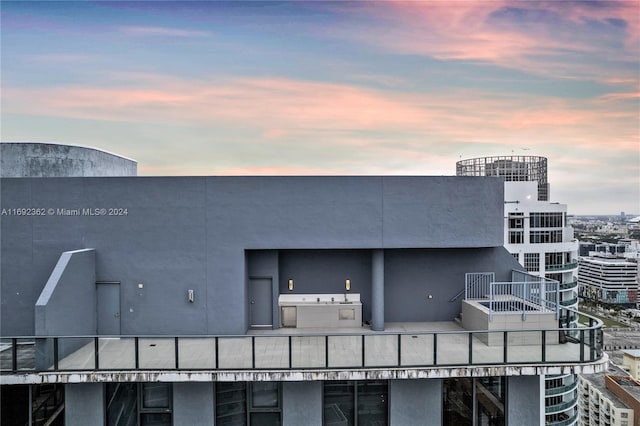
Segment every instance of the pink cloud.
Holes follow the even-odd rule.
[[[478,2],[385,2],[382,8],[378,3],[366,9],[376,19],[388,24],[383,31],[369,32],[346,30],[338,31],[335,36],[353,39],[398,53],[423,55],[445,60],[463,60],[484,62],[537,74],[568,78],[582,77],[603,80],[611,76],[606,64],[575,64],[566,60],[566,53],[570,52],[605,58],[607,63],[613,60],[636,61],[640,54],[640,15],[637,1],[608,2],[607,7],[594,7],[584,2],[557,2],[537,3],[498,0]],[[589,22],[598,22],[605,26],[624,22],[623,51],[601,43],[602,34],[590,35]],[[530,11],[533,16],[523,23],[509,13],[517,14],[516,9]],[[492,21],[490,17],[496,15],[498,19]],[[637,77],[634,72],[629,78]],[[550,22],[554,19],[563,22]]]
[[[319,144],[317,149],[326,151],[327,147],[340,145],[358,149],[363,157],[372,151],[384,154],[390,138],[362,138],[359,132],[373,132],[393,136],[393,152],[403,152],[414,156],[425,149],[426,143],[436,148],[449,141],[473,144],[489,141],[496,146],[551,146],[561,143],[597,150],[605,140],[614,148],[637,151],[637,112],[629,109],[625,101],[637,94],[618,93],[594,99],[563,99],[550,97],[499,94],[478,90],[456,90],[441,94],[409,93],[370,89],[342,84],[267,78],[239,78],[223,81],[216,79],[199,81],[178,79],[157,75],[120,75],[121,84],[114,87],[89,87],[77,86],[33,89],[7,88],[2,92],[4,112],[127,122],[173,124],[211,128],[214,134],[224,131],[249,131],[256,135],[256,143],[288,143],[291,148],[299,144]]]

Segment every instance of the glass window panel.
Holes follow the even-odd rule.
[[[344,381],[338,382],[325,382],[324,387],[324,425],[354,425],[354,388],[353,383]]]
[[[107,426],[115,426],[137,424],[137,384],[133,383],[107,383],[106,387],[107,415]]]
[[[255,412],[250,414],[250,424],[253,426],[281,426],[281,416],[280,412]]]
[[[357,402],[358,420],[358,425],[366,426],[367,425],[386,425],[388,418],[388,386],[386,381],[367,381],[365,382],[358,382]]]
[[[140,417],[141,422],[141,426],[172,426],[172,419],[170,413],[142,413]]]
[[[476,387],[477,421],[476,425],[499,426],[505,426],[504,393],[504,377],[487,377],[475,380]]]
[[[170,389],[168,383],[143,383],[142,400],[142,404],[143,408],[170,408]]]
[[[216,425],[227,425],[242,426],[246,425],[246,386],[245,382],[232,382],[228,383],[220,382],[216,386]]]
[[[252,385],[252,408],[279,408],[279,382],[254,382]]]
[[[473,379],[469,378],[453,378],[443,380],[443,424],[447,425],[466,426],[471,426],[473,423]]]

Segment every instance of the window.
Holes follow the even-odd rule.
[[[530,243],[557,243],[562,242],[563,235],[561,230],[556,231],[530,231]]]
[[[509,231],[509,243],[512,244],[520,244],[524,243],[524,232],[522,231]]]
[[[565,255],[564,253],[545,253],[545,268],[547,269],[551,269],[555,267],[561,267],[564,265]]]
[[[107,426],[114,426],[136,424],[143,426],[172,426],[171,383],[106,383],[107,407]]]
[[[524,258],[524,266],[526,270],[530,272],[535,271],[539,271],[539,253],[525,253]]]
[[[252,425],[267,426],[278,426],[282,424],[281,403],[281,390],[280,382],[218,382],[216,386],[216,425],[248,426]]]
[[[509,228],[512,229],[520,229],[524,228],[524,217],[523,213],[509,213]]]
[[[563,213],[530,213],[530,228],[563,228]]]
[[[388,381],[383,381],[333,381],[324,383],[323,425],[367,425],[388,424]]]
[[[443,384],[443,424],[449,425],[472,426],[478,425],[499,426],[505,426],[506,379],[502,377],[485,377],[483,378],[460,378],[444,379]]]

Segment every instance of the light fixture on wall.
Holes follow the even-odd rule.
[[[345,282],[345,287],[346,291],[350,291],[351,287],[351,283],[350,279],[346,279]]]
[[[293,279],[289,279],[288,282],[288,290],[291,291],[293,290],[294,286],[294,281]]]

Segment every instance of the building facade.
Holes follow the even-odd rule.
[[[498,156],[463,160],[456,163],[456,175],[461,176],[495,176],[504,178],[504,246],[525,269],[531,274],[555,280],[560,282],[561,304],[568,308],[561,319],[561,323],[576,328],[578,319],[577,266],[578,242],[574,237],[572,227],[567,224],[567,205],[550,202],[550,191],[547,176],[547,158],[532,156]],[[575,418],[577,399],[576,386],[577,378],[569,375],[545,377],[547,424],[565,424],[565,417]]]
[[[640,424],[637,418],[638,408],[640,408],[640,384],[626,374],[626,372],[618,367],[610,366],[609,371],[593,375],[579,376],[579,397],[580,425],[589,426],[630,426]]]
[[[545,421],[544,401],[536,396],[544,393],[544,375],[601,371],[606,365],[600,323],[574,330],[556,326],[566,310],[558,281],[528,275],[503,245],[504,186],[501,179],[468,177],[218,177],[2,178],[1,185],[2,377],[3,394],[26,392],[29,407],[43,384],[63,386],[65,425],[152,425],[298,424],[313,425],[384,424],[400,425],[481,424],[537,424]],[[29,408],[26,421],[33,423],[38,414]]]
[[[591,252],[592,256],[580,257],[579,262],[578,280],[580,287],[580,296],[594,302],[612,305],[621,305],[635,308],[638,301],[638,264],[630,259],[615,256],[607,253]]]

